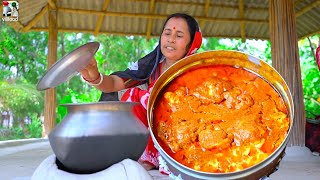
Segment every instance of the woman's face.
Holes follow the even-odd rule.
[[[170,19],[167,22],[161,35],[161,51],[162,53],[168,60],[177,61],[184,57],[188,50],[187,47],[190,42],[190,38],[191,39],[186,20],[180,17],[174,17]]]

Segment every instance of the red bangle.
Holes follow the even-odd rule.
[[[90,83],[97,81],[100,77],[100,73],[99,75],[96,79],[92,80],[88,80],[82,76],[82,78],[86,81]]]

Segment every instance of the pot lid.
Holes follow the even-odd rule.
[[[82,45],[63,57],[50,67],[48,71],[45,74],[40,80],[37,85],[37,90],[44,90],[55,87],[58,85],[63,83],[67,81],[77,74],[84,68],[88,65],[90,61],[93,57],[98,49],[100,44],[97,42],[89,42],[89,43]]]

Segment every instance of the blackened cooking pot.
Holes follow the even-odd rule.
[[[143,123],[136,118],[132,111],[132,109],[136,103],[126,102],[110,102],[104,102],[81,104],[64,104],[63,106],[67,107],[68,113],[61,122],[53,130],[48,136],[50,144],[57,158],[62,164],[64,168],[63,169],[73,173],[86,174],[95,173],[123,160],[128,158],[137,161],[142,154],[147,144],[149,136],[149,132]]]
[[[281,75],[272,67],[263,61],[241,52],[221,50],[209,51],[193,55],[185,58],[177,62],[161,75],[155,84],[149,98],[147,110],[147,115],[151,136],[156,147],[172,172],[177,175],[180,174],[183,179],[258,179],[272,173],[278,164],[284,154],[285,148],[292,130],[293,124],[293,118],[294,112],[292,96],[288,87]],[[157,140],[154,133],[153,126],[154,107],[159,95],[160,95],[162,90],[174,79],[185,72],[195,68],[213,65],[220,65],[218,64],[226,65],[230,65],[237,68],[243,68],[257,75],[269,83],[279,94],[283,99],[288,110],[288,115],[290,123],[288,133],[281,145],[267,158],[261,162],[249,168],[239,171],[227,173],[211,173],[198,171],[185,166],[173,159],[161,146]]]

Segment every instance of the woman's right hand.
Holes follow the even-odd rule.
[[[89,81],[93,81],[99,78],[100,76],[100,75],[97,65],[97,61],[93,58],[89,63],[84,69],[80,71],[81,76],[86,80]]]

